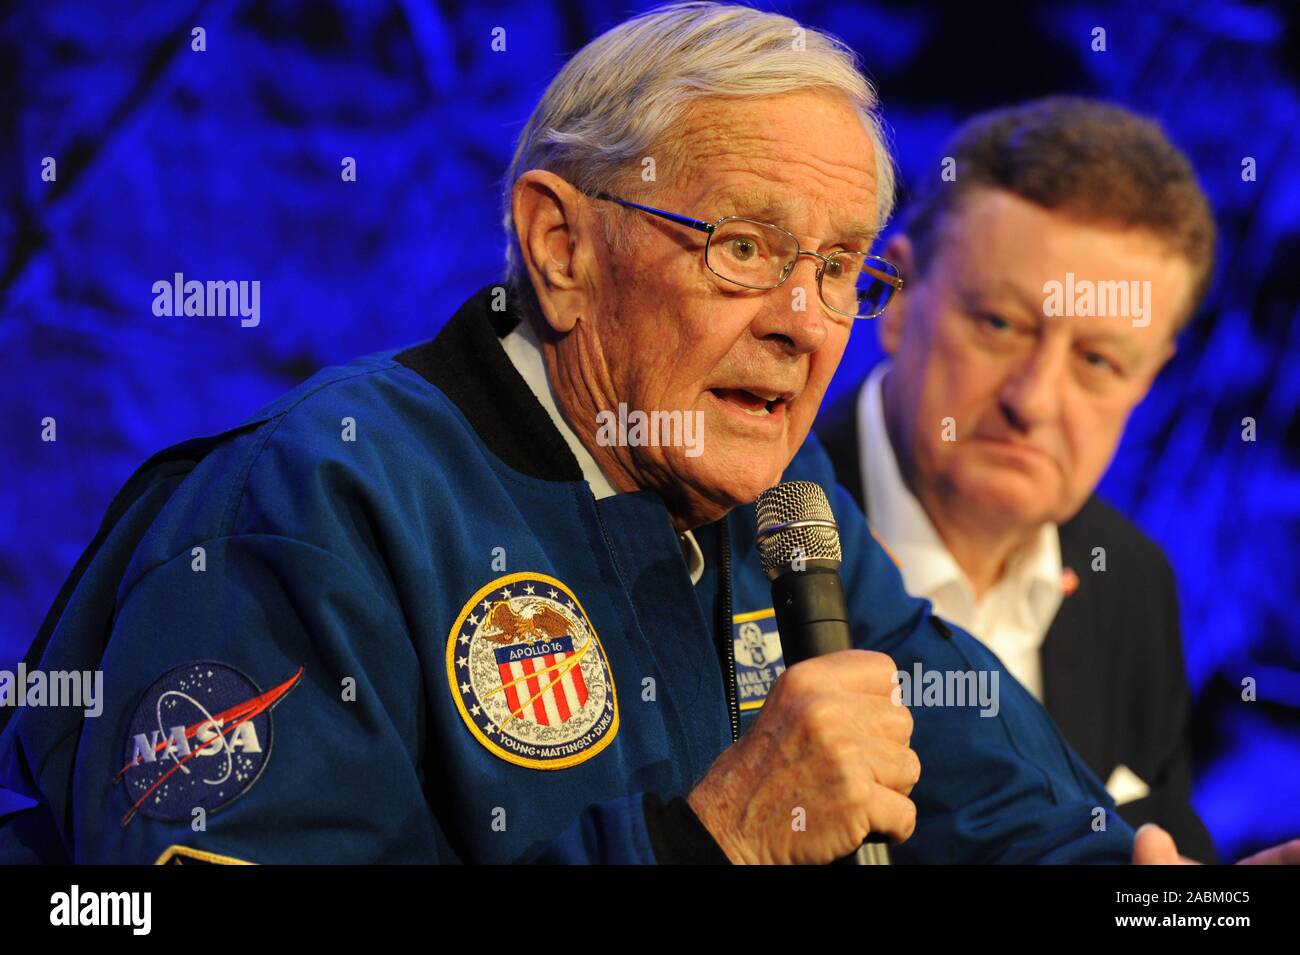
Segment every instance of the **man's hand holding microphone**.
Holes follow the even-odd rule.
[[[902,841],[912,835],[917,809],[908,796],[921,775],[920,759],[909,746],[914,721],[908,709],[895,702],[895,662],[884,653],[853,649],[839,570],[841,551],[838,529],[824,491],[815,483],[795,480],[764,491],[757,500],[757,544],[762,565],[772,583],[774,609],[787,669],[778,679],[755,722],[741,739],[720,755],[687,801],[733,863],[826,863],[849,857],[868,864],[886,860],[882,845],[862,847],[865,839]]]
[[[898,842],[909,838],[916,824],[916,807],[908,797],[921,773],[920,759],[909,745],[913,722],[909,710],[891,701],[895,663],[883,653],[850,649],[798,662],[781,675],[753,725],[738,742],[723,752],[688,797],[689,804],[733,863],[788,863],[823,864],[853,854],[869,834],[883,834]]]

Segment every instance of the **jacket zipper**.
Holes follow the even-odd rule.
[[[732,743],[739,740],[739,714],[737,694],[734,643],[732,636],[731,567],[731,554],[727,522],[725,518],[720,522],[718,549],[719,561],[720,617],[717,623],[718,651],[723,664],[725,688]],[[607,552],[621,581],[624,575],[618,564],[604,521],[597,507],[596,517]]]
[[[718,551],[719,559],[720,617],[718,624],[719,651],[724,661],[724,674],[731,733],[733,744],[739,739],[739,715],[736,684],[735,650],[732,635],[731,568],[731,553],[727,520],[720,521]]]

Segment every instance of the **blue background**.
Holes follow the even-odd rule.
[[[430,337],[468,293],[501,277],[500,182],[519,128],[565,56],[645,3],[617,6],[592,2],[467,3],[230,0],[198,3],[25,2],[5,15],[0,31],[0,342],[4,371],[0,381],[0,667],[13,668],[118,487],[151,452],[188,437],[222,431],[321,366]],[[761,3],[838,34],[858,50],[879,87],[906,183],[936,173],[941,139],[971,113],[1052,92],[1108,97],[1157,117],[1192,157],[1215,207],[1223,238],[1215,291],[1130,427],[1101,492],[1166,547],[1181,582],[1188,675],[1196,698],[1197,803],[1225,859],[1300,834],[1300,592],[1296,567],[1300,532],[1300,6],[1163,0],[1139,4]],[[151,285],[179,271],[191,278],[261,280],[261,326],[241,329],[237,318],[155,318]],[[858,328],[832,393],[854,386],[878,356],[872,328]],[[357,182],[340,181],[341,157],[357,158]],[[207,52],[190,50],[191,27],[206,28]],[[1258,702],[1240,701],[1242,678],[1258,681]],[[41,418],[57,419],[58,441],[41,441]],[[42,157],[56,157],[57,182],[41,181]],[[1257,419],[1258,440],[1241,441],[1241,418]],[[1094,26],[1106,28],[1107,52],[1090,50]],[[1257,160],[1257,182],[1241,180],[1244,156]],[[506,29],[506,51],[490,49],[496,26]]]

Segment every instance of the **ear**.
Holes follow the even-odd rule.
[[[557,332],[563,334],[571,331],[588,306],[590,289],[586,280],[593,274],[592,224],[584,206],[585,198],[569,183],[551,172],[536,169],[523,172],[512,188],[511,207],[522,262],[526,268],[545,321]]]
[[[915,274],[913,249],[906,234],[898,233],[891,238],[885,247],[884,256],[899,268],[904,280],[904,287],[896,292],[885,310],[877,319],[877,336],[883,350],[892,357],[900,345],[906,314],[908,290],[907,283],[913,281]]]

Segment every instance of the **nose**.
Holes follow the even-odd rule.
[[[816,274],[822,263],[813,256],[800,256],[787,280],[781,285],[769,291],[763,309],[755,322],[754,334],[761,339],[779,341],[791,355],[811,353],[822,347],[828,336],[827,315],[819,296]]]
[[[999,405],[1007,419],[1018,431],[1027,432],[1036,426],[1057,420],[1061,412],[1063,387],[1068,356],[1067,343],[1052,340],[1053,336],[1043,336],[1033,351],[1006,378],[998,394]]]

